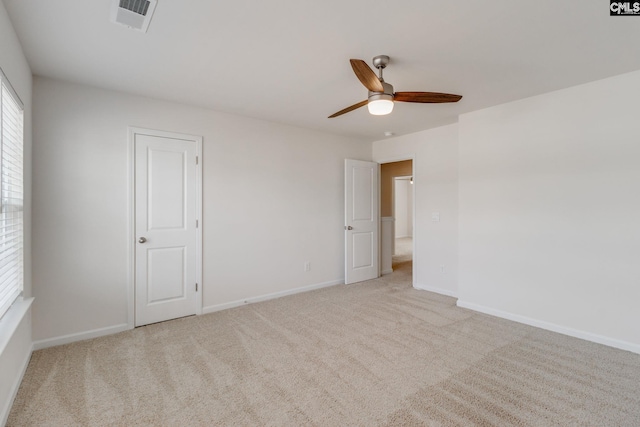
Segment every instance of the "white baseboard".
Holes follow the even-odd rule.
[[[429,286],[417,284],[418,285],[414,285],[415,290],[416,289],[423,290],[440,294],[452,297],[457,298],[457,293],[453,291],[447,289]]]
[[[579,330],[548,322],[527,317],[480,305],[473,303],[457,300],[457,306],[501,318],[536,327],[558,333],[612,347],[640,354],[640,345],[592,333]]]
[[[25,359],[22,366],[19,371],[19,375],[15,378],[15,382],[13,384],[11,388],[9,399],[5,403],[4,407],[0,413],[0,426],[5,426],[8,419],[11,408],[14,402],[25,374],[33,352],[34,348],[33,344],[32,344],[28,353],[28,355]]]
[[[384,275],[389,274],[393,272],[393,269],[388,269],[383,271],[382,270],[381,275]]]
[[[86,331],[37,341],[34,342],[34,350],[38,350],[46,348],[94,338],[113,334],[132,329],[129,324],[121,324],[112,326]]]
[[[344,279],[339,279],[337,280],[315,284],[284,291],[244,299],[221,304],[203,307],[202,313],[206,314],[228,309],[250,304],[269,300],[299,293],[301,293],[332,286],[340,284],[344,284]]]
[[[128,323],[81,332],[43,340],[35,341],[33,350],[38,350],[46,348],[99,337],[113,334],[133,329]],[[264,295],[212,306],[203,307],[202,314],[210,313],[249,304],[281,297],[298,293],[305,292],[344,283],[344,278],[332,281],[302,287],[280,292]]]

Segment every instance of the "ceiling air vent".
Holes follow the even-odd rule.
[[[111,17],[112,22],[117,23],[142,32],[146,32],[157,3],[157,0],[113,0],[112,6]]]

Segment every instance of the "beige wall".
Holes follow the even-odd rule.
[[[404,161],[381,164],[381,217],[390,217],[393,213],[393,199],[392,195],[394,179],[395,177],[404,176],[412,176],[412,160],[408,160]]]
[[[38,346],[52,345],[72,334],[77,338],[98,331],[125,329],[127,325],[131,285],[129,273],[129,181],[130,149],[127,139],[127,125],[203,136],[203,310],[211,311],[240,304],[258,297],[332,283],[342,283],[344,276],[344,158],[371,160],[371,146],[369,142],[167,102],[38,77],[34,80],[34,104],[38,112],[34,122],[34,235],[38,235],[38,244],[34,251],[34,283],[33,330]],[[311,271],[304,271],[304,263],[310,262]]]
[[[459,258],[460,272],[458,305],[640,353],[640,262],[640,199],[638,195],[640,179],[640,122],[636,119],[640,106],[640,71],[630,73],[461,115],[459,123]]]

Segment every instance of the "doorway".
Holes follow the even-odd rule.
[[[394,240],[392,263],[392,269],[407,268],[411,271],[413,256],[413,186],[413,176],[404,176],[402,177],[394,177],[393,196]],[[408,265],[404,264],[411,263]]]
[[[380,246],[381,274],[388,274],[394,272],[401,272],[407,276],[407,281],[414,285],[413,263],[414,255],[414,205],[415,183],[413,179],[413,159],[380,163],[380,207],[381,217],[380,226],[381,230]]]
[[[130,142],[132,153],[132,208],[133,302],[130,306],[130,314],[134,327],[201,313],[202,309],[201,268],[201,186],[202,176],[199,162],[201,146],[201,137],[135,128],[130,128]]]

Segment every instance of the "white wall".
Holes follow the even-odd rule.
[[[460,270],[459,293],[461,305],[640,352],[640,138],[640,72],[627,74],[463,115],[460,119],[459,209],[460,213]]]
[[[449,295],[457,295],[457,278],[458,212],[457,183],[458,127],[454,124],[408,135],[373,142],[373,161],[384,162],[407,159],[413,157],[414,164],[415,218],[414,236],[415,240],[415,250],[413,261],[415,280],[414,286]],[[440,212],[440,222],[431,222],[432,212]],[[445,265],[445,273],[441,272],[441,265]]]
[[[25,224],[24,233],[24,295],[27,299],[31,294],[31,153],[32,81],[31,72],[17,37],[7,14],[4,3],[0,1],[0,66],[24,104],[24,220]],[[9,311],[0,321],[0,425],[2,425],[7,416],[12,401],[31,353],[31,312],[28,308],[28,303],[24,303],[19,310],[17,306],[12,307]]]
[[[203,251],[203,294],[205,311],[226,307],[253,297],[342,281],[344,276],[343,221],[344,213],[343,178],[345,157],[370,160],[371,145],[357,140],[211,111],[36,77],[34,87],[34,232],[39,238],[34,251],[34,339],[56,344],[57,337],[105,328],[121,328],[127,321],[129,184],[127,125],[203,136]],[[311,272],[303,272],[304,261],[311,262]]]
[[[413,217],[413,189],[409,179],[402,179],[394,178],[394,207],[395,229],[395,238],[412,237]]]

